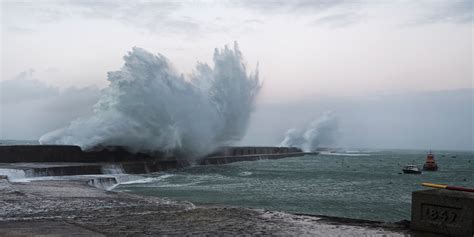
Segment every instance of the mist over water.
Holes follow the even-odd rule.
[[[313,151],[320,146],[324,146],[333,145],[336,141],[338,135],[339,121],[335,115],[330,112],[326,112],[319,118],[311,122],[304,130],[300,130],[293,128],[289,129],[286,133],[284,140],[281,142],[280,146],[298,147],[306,151]]]
[[[45,134],[39,140],[41,144],[69,144],[78,145],[85,149],[89,149],[97,145],[117,145],[126,147],[134,152],[159,151],[184,154],[190,157],[196,157],[210,152],[218,146],[230,144],[242,138],[245,133],[255,100],[260,88],[258,72],[248,73],[237,43],[232,48],[215,49],[213,60],[214,64],[210,66],[204,63],[198,63],[192,75],[188,78],[177,72],[167,58],[160,54],[154,55],[140,48],[135,48],[124,57],[125,64],[120,70],[108,73],[109,86],[103,92],[99,100],[94,106],[93,116],[74,120],[66,127]]]

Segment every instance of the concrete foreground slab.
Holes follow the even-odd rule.
[[[10,183],[5,180],[0,180],[0,236],[106,236],[179,235],[213,236],[232,235],[269,235],[304,236],[409,236],[414,234],[405,226],[378,222],[342,220],[323,217],[300,215],[253,209],[216,206],[196,206],[188,202],[178,202],[151,197],[147,197],[115,192],[106,191],[89,186],[83,181],[37,181],[26,183]]]
[[[0,222],[0,236],[58,236],[82,236],[99,237],[103,237],[106,235],[93,231],[71,224],[61,221],[46,221],[27,221],[5,222]]]

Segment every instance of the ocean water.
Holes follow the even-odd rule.
[[[411,191],[426,189],[421,186],[421,182],[429,182],[470,187],[474,187],[474,152],[434,151],[440,169],[436,172],[425,172],[420,175],[401,174],[401,170],[404,165],[413,161],[421,166],[426,158],[426,151],[411,151],[393,150],[391,151],[374,151],[363,154],[322,154],[276,160],[265,160],[233,163],[224,165],[200,166],[190,167],[179,171],[155,173],[147,176],[146,182],[132,183],[119,186],[114,190],[177,200],[184,200],[199,204],[222,205],[257,208],[294,213],[301,213],[389,221],[398,221],[402,219],[410,219]]]

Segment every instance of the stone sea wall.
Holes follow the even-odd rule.
[[[139,153],[132,153],[121,147],[113,147],[97,148],[90,151],[82,151],[79,146],[65,145],[10,145],[8,146],[0,146],[0,163],[35,162],[93,162],[113,162],[136,161],[163,160],[167,158],[163,153],[156,152],[151,154]]]
[[[98,148],[88,151],[82,151],[80,147],[67,145],[12,145],[8,146],[0,146],[0,163],[35,162],[117,162],[162,160],[176,160],[176,158],[160,152],[146,153],[132,153],[121,147],[108,147]],[[300,148],[286,147],[223,147],[206,157],[200,160],[223,158],[230,159],[234,157],[240,160],[245,159],[246,156],[256,156],[275,155],[277,158],[286,154],[303,154]]]

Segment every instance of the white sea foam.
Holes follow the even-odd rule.
[[[13,181],[22,180],[26,178],[26,175],[24,171],[19,169],[7,169],[1,168],[0,171],[0,175],[6,175],[9,181]]]
[[[101,172],[104,174],[124,174],[125,172],[121,164],[106,164],[101,167]]]
[[[69,144],[78,145],[87,150],[97,145],[116,145],[126,147],[132,151],[160,151],[184,154],[191,157],[196,157],[212,151],[215,147],[230,144],[242,138],[245,132],[255,98],[260,88],[258,72],[248,74],[241,54],[236,43],[233,48],[215,49],[213,67],[199,62],[189,80],[176,71],[168,60],[162,54],[154,55],[140,48],[135,48],[124,57],[125,63],[121,70],[108,73],[108,79],[110,83],[95,106],[93,116],[72,121],[67,127],[50,132],[42,136],[39,140],[41,144]]]
[[[366,156],[371,156],[371,154],[361,153],[341,153],[335,152],[337,153],[333,152],[319,152],[320,155],[337,156],[349,156],[353,157]]]
[[[139,184],[150,183],[164,180],[165,179],[175,176],[176,175],[170,174],[166,174],[156,177],[142,177],[138,179],[132,179],[127,181],[121,180],[119,178],[119,184]]]
[[[242,171],[244,172],[240,172],[239,175],[240,176],[249,176],[253,174],[252,172],[248,171]]]

